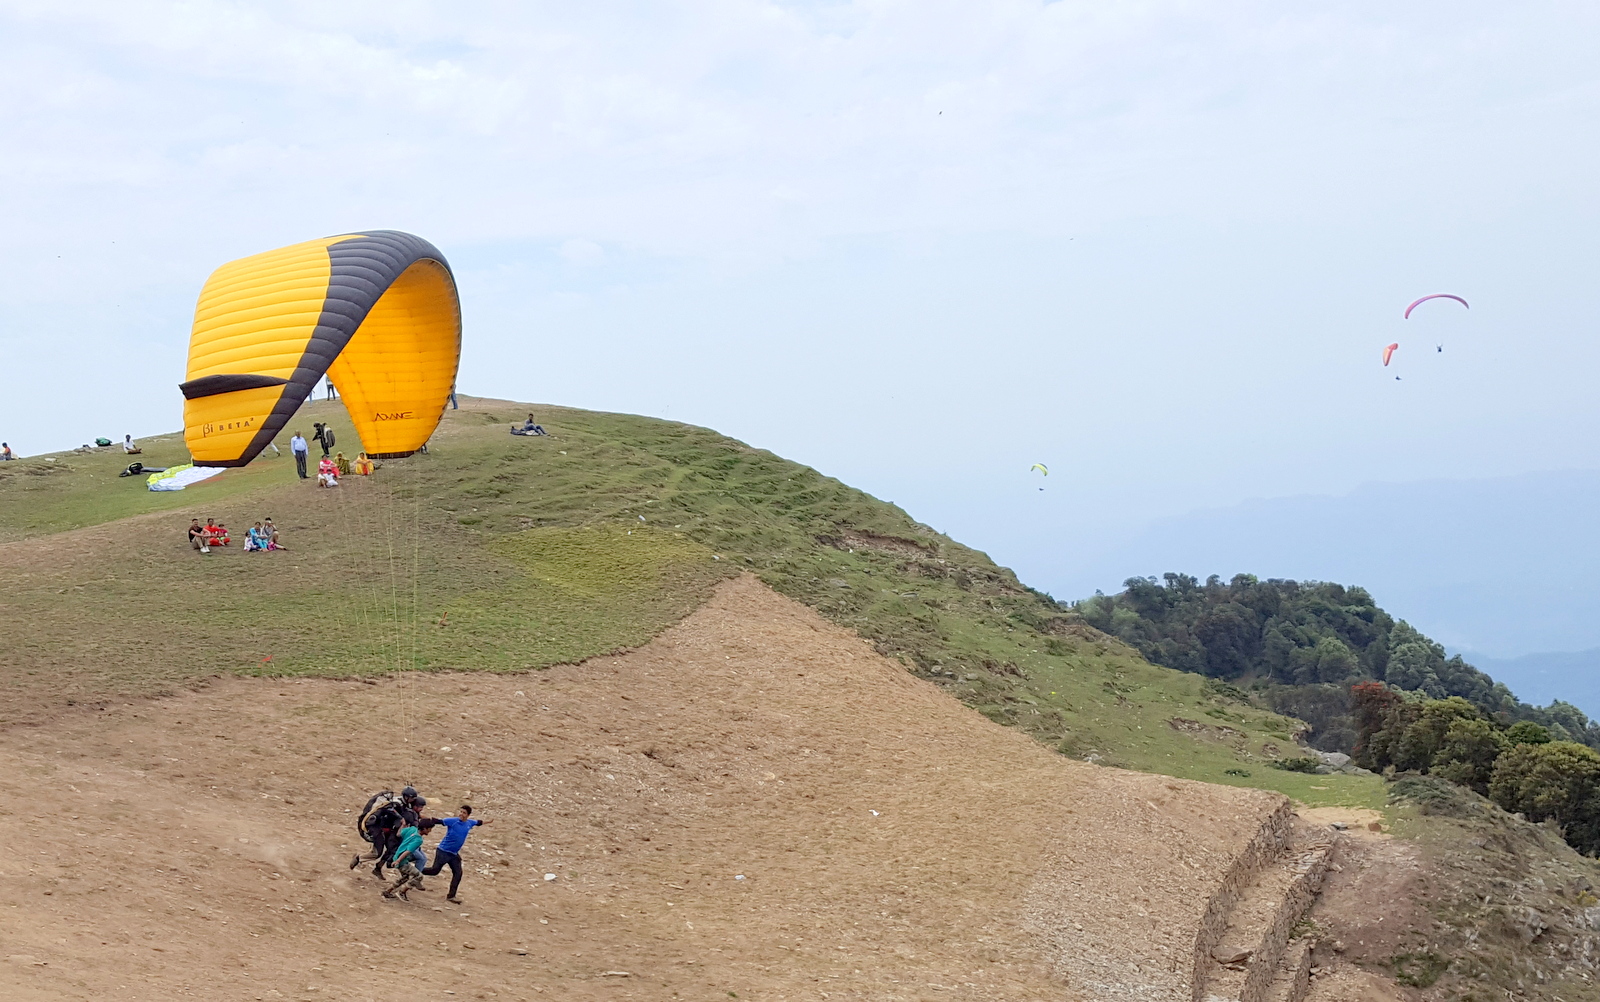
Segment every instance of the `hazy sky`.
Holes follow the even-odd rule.
[[[1348,492],[1362,484],[1596,469],[1600,300],[1595,294],[1600,7],[1576,3],[937,2],[815,3],[121,3],[0,3],[0,353],[0,434],[23,454],[179,427],[187,331],[199,286],[219,263],[291,242],[355,229],[404,228],[434,241],[454,263],[466,312],[463,391],[661,415],[708,425],[857,484],[1012,565],[1041,588],[1077,587],[1086,555],[1161,518],[1257,498]],[[1458,292],[1473,304],[1431,303],[1403,322],[1404,304],[1430,292]],[[1393,340],[1403,345],[1389,371],[1378,355]],[[1026,470],[1048,463],[1045,492]]]

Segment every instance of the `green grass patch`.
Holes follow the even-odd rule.
[[[1306,775],[1267,767],[1294,752],[1299,723],[1258,707],[1243,690],[1151,664],[977,552],[923,526],[899,509],[813,470],[702,428],[636,416],[536,407],[549,438],[511,437],[506,428],[528,405],[472,399],[446,414],[428,455],[388,462],[376,476],[328,492],[296,479],[290,457],[270,455],[180,493],[151,494],[140,480],[115,478],[122,456],[66,454],[0,466],[0,537],[12,541],[0,555],[0,615],[27,626],[0,637],[0,676],[8,681],[5,720],[67,699],[89,701],[172,688],[218,672],[350,675],[406,669],[510,670],[536,668],[641,644],[703,602],[717,581],[742,569],[867,639],[880,651],[990,717],[1077,758],[1218,783],[1276,789],[1309,804],[1383,807],[1382,782],[1375,777]],[[276,518],[290,552],[198,556],[183,544],[188,517],[220,517],[237,531],[266,514]],[[292,427],[328,419],[352,447],[355,437],[339,403],[318,402],[302,410]],[[168,436],[144,442],[151,466],[183,461],[181,441]],[[104,538],[61,531],[114,522]]]

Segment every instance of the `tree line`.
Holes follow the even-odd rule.
[[[1459,696],[1436,700],[1398,690],[1379,682],[1363,682],[1351,687],[1360,726],[1355,761],[1363,767],[1391,775],[1397,770],[1433,774],[1483,794],[1508,811],[1521,813],[1533,822],[1555,821],[1569,844],[1586,855],[1600,855],[1600,753],[1586,745],[1566,740],[1553,740],[1548,728],[1527,719],[1505,727]]]
[[[1508,688],[1377,606],[1365,588],[1237,575],[1228,582],[1169,573],[1161,580],[1131,577],[1117,596],[1096,595],[1074,606],[1089,624],[1130,644],[1150,662],[1248,685],[1264,695],[1276,711],[1307,721],[1313,747],[1350,752],[1359,766],[1391,776],[1401,771],[1431,774],[1471,789],[1535,822],[1556,821],[1570,845],[1588,855],[1600,854],[1600,727],[1576,707],[1560,701],[1541,708],[1518,701]]]
[[[1353,751],[1361,735],[1350,686],[1372,680],[1434,700],[1461,698],[1503,730],[1522,720],[1538,724],[1554,739],[1600,748],[1600,727],[1574,706],[1558,701],[1545,708],[1519,702],[1508,688],[1377,606],[1366,589],[1324,582],[1256,578],[1242,573],[1225,582],[1215,575],[1202,582],[1189,574],[1167,573],[1162,578],[1129,578],[1118,595],[1098,594],[1073,606],[1088,623],[1132,646],[1153,663],[1235,682],[1254,683],[1276,711],[1300,718],[1310,725],[1307,742],[1323,750]]]

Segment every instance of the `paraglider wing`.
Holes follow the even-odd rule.
[[[1044,464],[1036,463],[1030,467],[1030,472],[1036,470],[1047,476],[1049,475],[1049,471]]]
[[[1390,363],[1392,357],[1394,353],[1399,347],[1398,343],[1392,343],[1383,350],[1383,365],[1387,367]]]
[[[1404,313],[1404,318],[1408,320],[1412,311],[1420,304],[1429,300],[1438,299],[1450,299],[1458,302],[1470,310],[1470,306],[1464,298],[1451,294],[1432,294],[1420,298],[1412,302],[1406,309]]]
[[[442,254],[424,239],[397,231],[367,231],[314,240],[231,262],[213,272],[197,303],[185,383],[185,441],[198,464],[215,467],[244,466],[272,441],[325,375],[337,385],[367,454],[376,458],[407,456],[425,444],[442,416],[459,364],[461,323],[458,295],[450,268]]]

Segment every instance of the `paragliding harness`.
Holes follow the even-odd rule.
[[[356,829],[361,839],[379,849],[388,834],[386,830],[378,828],[379,817],[384,808],[400,804],[400,799],[393,791],[385,790],[375,794],[369,799],[356,820]]]

